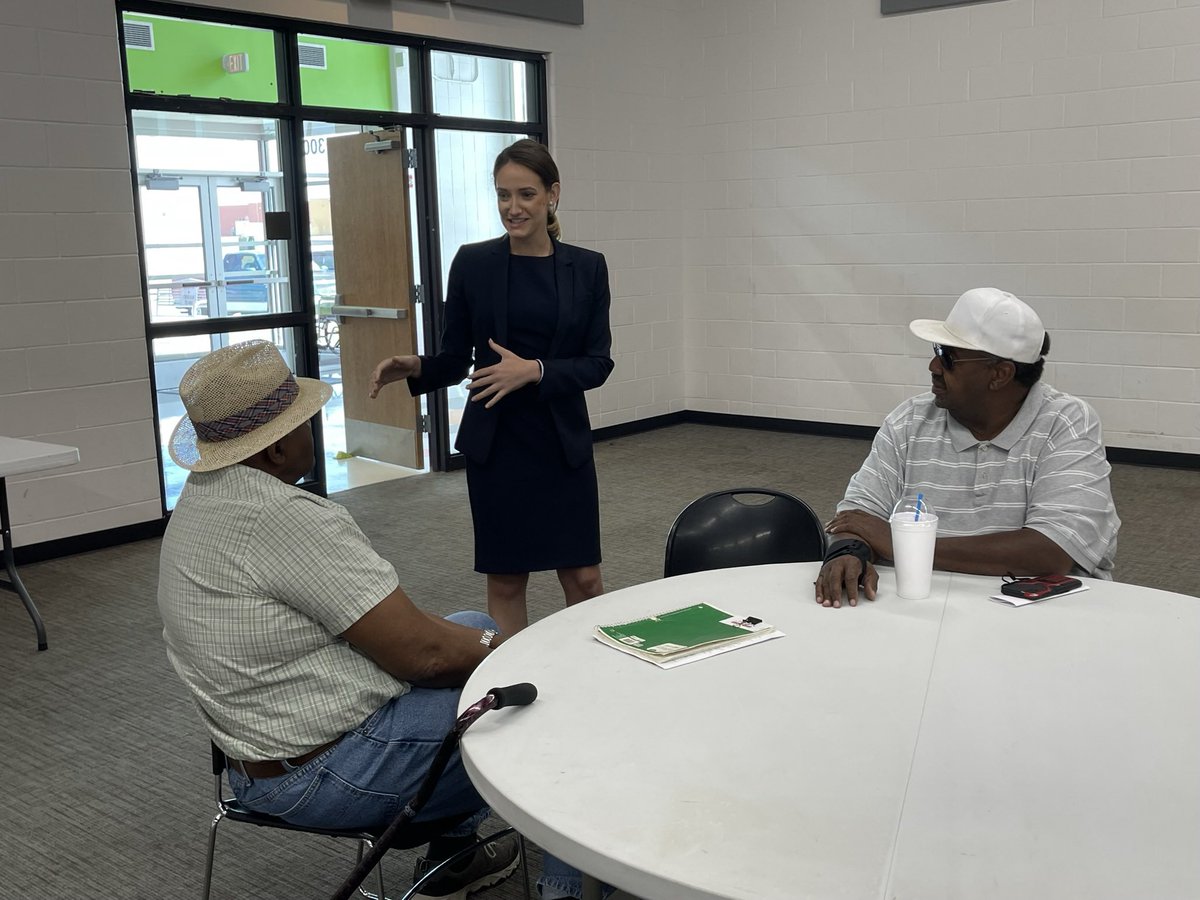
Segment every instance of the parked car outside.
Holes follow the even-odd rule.
[[[250,250],[224,254],[222,261],[225,282],[226,315],[245,315],[264,314],[270,312],[270,284],[256,279],[269,277],[273,275],[268,269],[265,256]],[[196,284],[188,284],[189,279],[183,279],[180,287],[172,289],[175,307],[190,315],[203,316],[209,314],[209,286],[200,279],[195,279]]]

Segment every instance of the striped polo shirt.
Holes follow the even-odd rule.
[[[888,415],[875,438],[869,456],[851,480],[838,510],[860,509],[887,520],[897,502],[921,492],[938,517],[938,537],[972,536],[1029,528],[1044,534],[1069,554],[1076,564],[1072,572],[1110,580],[1120,523],[1113,501],[1099,417],[1087,403],[1039,381],[1032,387],[1016,416],[997,437],[982,441],[935,403],[931,392],[907,400]]]

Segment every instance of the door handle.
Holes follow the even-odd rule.
[[[343,318],[360,318],[403,319],[407,318],[408,311],[404,309],[354,306],[334,305],[331,309],[331,314]]]

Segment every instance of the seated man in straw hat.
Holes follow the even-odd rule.
[[[273,343],[254,340],[214,351],[191,367],[180,382],[180,395],[187,412],[170,439],[171,458],[191,472],[162,541],[158,601],[169,660],[191,692],[213,740],[229,757],[228,779],[235,795],[250,808],[304,825],[373,829],[385,828],[417,789],[455,715],[462,684],[500,638],[491,619],[481,613],[456,613],[446,621],[418,610],[400,588],[393,566],[377,555],[344,507],[293,486],[315,465],[311,421],[331,395],[331,388],[318,380],[294,377]],[[456,753],[416,822],[460,819],[460,824],[432,842],[417,872],[475,842],[475,830],[488,813]],[[457,897],[501,881],[516,867],[519,850],[515,835],[485,844],[469,860],[427,886],[422,897]]]
[[[910,331],[933,344],[930,391],[904,402],[886,417],[861,468],[851,479],[837,513],[825,529],[834,537],[815,585],[815,599],[824,606],[841,607],[843,591],[853,607],[860,589],[873,601],[878,579],[873,560],[893,558],[889,518],[898,501],[921,495],[938,517],[934,567],[941,570],[988,575],[1080,574],[1110,579],[1120,521],[1115,511],[1099,418],[1089,404],[1040,381],[1050,340],[1037,313],[1015,295],[993,288],[976,288],[960,296],[945,321],[923,319],[910,322]]]

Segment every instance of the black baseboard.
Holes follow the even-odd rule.
[[[873,439],[879,426],[868,426],[766,417],[693,411],[686,413],[689,422],[716,426],[799,434],[869,440]]]
[[[648,432],[662,428],[689,422],[691,413],[686,411],[675,412],[620,424],[598,428],[593,431],[593,439],[595,443]]]
[[[643,433],[678,424],[701,424],[722,427],[869,440],[873,439],[878,427],[869,426],[685,410],[669,414],[598,429],[593,432],[596,441],[606,440]],[[1200,454],[1148,450],[1133,448],[1107,447],[1106,454],[1110,463],[1190,470],[1200,470]]]
[[[134,542],[145,539],[161,537],[165,529],[168,519],[164,517],[160,519],[74,536],[14,548],[14,559],[18,566]]]
[[[1177,452],[1148,450],[1132,448],[1106,447],[1106,454],[1110,463],[1167,468],[1200,470],[1200,454],[1193,454]]]
[[[600,428],[593,431],[594,442],[599,442],[653,431],[665,427],[683,424],[700,424],[721,427],[871,440],[877,431],[877,427],[742,415],[684,410],[649,418]]]

